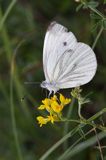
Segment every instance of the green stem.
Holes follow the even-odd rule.
[[[106,131],[106,127],[101,126],[103,125],[98,125],[97,123],[97,125],[91,122],[93,121],[99,117],[101,115],[106,112],[106,108],[105,108],[101,111],[97,113],[93,116],[87,120],[81,115],[81,107],[82,107],[80,102],[78,102],[78,114],[80,118],[80,123],[82,123],[83,125],[83,123],[87,125],[87,124],[93,126],[91,127],[97,128],[103,131]],[[75,120],[72,120],[77,123],[79,123]]]
[[[14,108],[13,95],[13,72],[14,64],[13,66],[14,61],[13,60],[11,66],[11,70],[10,85],[10,102],[11,116],[12,125],[13,133],[14,138],[17,152],[17,155],[19,160],[23,160],[21,153],[20,146],[19,144],[17,131],[16,127],[15,112]]]
[[[73,108],[74,106],[75,98],[73,96],[71,104],[69,107],[66,118],[69,119],[71,117]],[[69,125],[70,124],[69,121],[66,121],[65,126],[64,124],[63,135],[64,136],[68,133]],[[63,145],[64,150],[66,150],[68,146],[68,141],[66,140]],[[72,121],[72,120],[71,119],[71,121]]]
[[[93,116],[91,117],[87,120],[86,121],[84,120],[78,122],[78,120],[66,120],[72,122],[81,123],[78,125],[72,130],[61,139],[56,143],[48,150],[46,150],[48,151],[43,154],[45,155],[41,155],[43,156],[38,160],[43,160],[47,159],[48,156],[57,148],[65,141],[72,136],[77,132],[80,131],[78,130],[84,127],[84,126],[89,125],[94,126],[92,127],[97,128],[103,131],[104,132],[106,132],[106,128],[99,125],[94,124],[91,122],[100,116],[104,113],[106,112],[106,108],[105,108],[101,111],[100,111]]]
[[[10,104],[10,110],[11,116],[12,128],[13,132],[11,133],[13,133],[14,141],[16,147],[17,155],[19,160],[22,160],[22,157],[20,148],[18,140],[17,130],[16,128],[15,113],[14,107],[13,96],[13,71],[14,65],[13,66],[14,62],[13,64],[14,61],[12,59],[10,74],[10,100],[9,98],[10,102],[9,100]],[[4,26],[1,31],[1,36],[3,41],[4,47],[6,54],[6,56],[9,64],[11,61],[12,54],[12,50],[11,46],[9,42],[9,37],[7,33],[6,27]],[[0,7],[0,18],[1,22],[3,18],[2,14],[2,11]],[[0,25],[1,27],[1,23]],[[4,23],[4,20],[3,21]]]
[[[92,49],[94,49],[102,33],[104,28],[103,27],[102,25],[100,29],[100,30],[97,35],[95,40],[92,46]]]
[[[70,151],[70,150],[74,148],[74,146],[76,146],[83,138],[84,137],[80,137],[79,139],[74,142],[76,143],[73,143],[61,156],[57,159],[60,160],[64,160],[67,156],[67,155]],[[88,135],[93,131],[95,130],[93,129],[92,129],[86,133],[85,134],[84,136],[86,137]]]
[[[69,147],[68,150],[67,154],[65,154],[65,158],[61,157],[60,156],[58,160],[71,159],[73,159],[73,156],[77,155],[79,153],[80,155],[80,151],[81,152],[87,148],[94,145],[96,142],[97,144],[97,140],[96,136],[94,136],[92,137],[87,140],[82,142],[75,146],[74,147],[74,148]],[[102,132],[98,133],[98,136],[99,140],[100,140],[106,137],[106,133]]]
[[[2,28],[4,24],[4,23],[6,20],[9,14],[16,2],[16,0],[12,0],[12,1],[6,11],[2,19],[1,18],[0,27],[0,32]]]
[[[81,107],[82,107],[80,102],[78,100],[78,114],[81,120],[83,120],[84,119],[82,115],[81,114]]]
[[[94,8],[90,6],[88,6],[90,10],[97,14],[98,15],[102,18],[102,21],[106,18],[100,11],[95,8]],[[101,34],[104,28],[102,27],[104,26],[101,26],[100,31],[99,31],[95,40],[92,46],[92,49],[94,49],[96,45]],[[84,5],[87,3],[82,1],[81,3]]]
[[[97,9],[90,6],[89,7],[90,9],[98,15],[103,19],[106,17],[99,11]]]
[[[88,119],[89,120],[83,119],[81,120],[83,124],[84,123],[90,125],[95,128],[99,129],[105,132],[106,132],[106,127],[104,127],[104,126],[93,123],[92,122],[100,116],[106,112],[106,108],[103,109],[97,113],[93,116]]]
[[[80,121],[79,120],[71,119],[63,119],[65,120],[61,120],[61,122],[71,122],[78,123],[79,125]]]
[[[96,128],[102,131],[106,132],[106,127],[100,126],[102,125],[94,124],[91,122],[86,121],[85,123],[84,121],[84,123],[89,125],[93,127],[94,128]]]
[[[9,38],[7,32],[6,27],[4,26],[1,31],[0,34],[1,32],[1,37],[3,41],[4,45],[4,48],[8,62],[8,64],[11,60],[11,54],[12,54],[11,50],[11,46],[9,42]],[[0,6],[0,21],[1,21],[3,16],[2,15],[2,10]]]
[[[91,117],[87,120],[88,122],[92,121],[96,119],[100,116],[106,112],[106,108],[103,109],[97,113],[93,116]]]
[[[96,128],[94,128],[94,130],[96,137],[99,149],[101,160],[104,160],[103,155],[102,148],[101,150],[101,145],[99,139],[98,134],[96,130]]]
[[[103,19],[105,18],[105,17],[100,11],[93,7],[89,5],[87,5],[89,9],[96,13],[98,15]],[[85,7],[86,3],[87,2],[82,1],[81,2]]]
[[[82,116],[81,114],[80,116],[80,120],[70,119],[65,119],[61,121],[66,122],[64,121],[68,122],[71,122],[83,124],[89,125],[100,130],[105,131],[106,131],[106,127],[104,127],[104,126],[93,123],[91,122],[95,120],[100,116],[106,112],[106,108],[105,108],[103,109],[97,113],[93,116],[91,117],[87,120],[83,117]],[[80,114],[80,113],[79,112],[79,114]]]
[[[81,126],[82,125],[79,125],[76,127],[67,134],[61,139],[56,143],[48,150],[47,149],[47,153],[46,151],[45,154],[38,160],[43,160],[47,159],[48,156],[58,147],[66,140],[70,137],[74,135],[79,129]]]

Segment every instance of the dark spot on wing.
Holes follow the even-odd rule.
[[[52,29],[55,24],[56,26],[56,21],[54,21],[51,23],[50,24],[47,30],[48,30],[48,31]]]
[[[69,49],[68,51],[67,49],[67,52],[72,53],[75,51],[73,49]]]
[[[78,64],[74,64],[74,69],[77,65]]]
[[[76,69],[77,64],[74,64],[71,71],[74,71],[75,67]]]
[[[67,42],[63,42],[63,45],[66,46],[67,44]]]

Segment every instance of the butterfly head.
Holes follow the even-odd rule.
[[[44,88],[45,88],[50,91],[51,94],[53,90],[54,94],[59,90],[59,87],[56,86],[58,86],[56,82],[50,82],[44,81],[41,83],[41,87]]]

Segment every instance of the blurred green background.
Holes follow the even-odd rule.
[[[58,141],[63,136],[64,128],[64,123],[57,123],[53,125],[49,124],[41,128],[37,125],[36,118],[41,113],[36,108],[41,104],[41,100],[46,96],[46,91],[41,89],[39,85],[30,85],[23,83],[30,81],[40,82],[45,79],[44,76],[42,63],[43,45],[44,38],[47,27],[51,21],[56,21],[65,26],[75,34],[78,40],[86,43],[92,46],[93,43],[98,32],[99,28],[93,32],[92,32],[95,21],[90,18],[90,11],[87,9],[76,12],[76,7],[79,5],[73,0],[29,0],[18,0],[13,7],[6,20],[3,26],[0,30],[0,160],[18,160],[16,148],[14,141],[14,137],[13,132],[14,121],[10,119],[14,119],[14,113],[15,111],[15,116],[17,132],[21,151],[23,156],[24,160],[34,160],[38,159],[45,151]],[[95,48],[95,52],[97,57],[98,65],[97,72],[93,80],[89,83],[82,87],[83,89],[83,95],[93,92],[90,96],[91,103],[87,104],[83,109],[83,115],[87,118],[91,116],[106,106],[106,100],[105,96],[106,88],[106,33],[104,30]],[[97,160],[99,152],[93,146],[88,148],[82,152],[73,156],[70,160]],[[8,7],[11,2],[10,0],[0,0],[0,22]],[[48,160],[55,159],[63,152],[63,146],[61,146],[49,156]],[[100,10],[106,15],[106,5],[100,0],[100,4],[98,8]],[[73,111],[73,117],[77,119],[77,105],[75,104]],[[70,90],[62,90],[61,92],[69,96]],[[105,124],[106,121],[105,114],[102,117]],[[105,140],[100,142],[102,145],[106,145]],[[64,110],[64,115],[68,114],[67,113],[68,108]],[[74,125],[70,125],[68,130],[71,130]],[[69,139],[69,143],[73,143],[72,139]],[[11,71],[11,67],[13,67],[13,72]],[[104,154],[106,150],[104,148]]]

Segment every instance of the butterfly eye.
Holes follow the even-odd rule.
[[[63,42],[63,45],[66,46],[67,44],[67,42]]]

